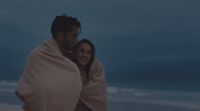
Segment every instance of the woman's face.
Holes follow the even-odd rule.
[[[83,66],[87,65],[91,57],[92,51],[92,49],[90,45],[85,43],[81,43],[79,47],[78,47],[76,51],[76,55],[77,61],[79,65]]]

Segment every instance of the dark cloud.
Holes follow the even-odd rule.
[[[199,0],[142,0],[109,0],[111,1],[89,0],[80,1],[72,0],[33,0],[35,1],[26,0],[14,1],[8,0],[6,1],[1,1],[0,8],[0,32],[1,36],[0,51],[4,52],[1,56],[1,67],[5,67],[0,72],[2,74],[6,73],[9,68],[17,71],[9,72],[10,73],[19,73],[25,64],[27,55],[31,49],[39,44],[44,40],[50,36],[50,28],[51,22],[56,15],[66,14],[77,17],[81,22],[83,27],[81,35],[82,38],[89,38],[94,42],[97,49],[97,54],[105,65],[108,74],[108,78],[113,79],[116,77],[145,78],[148,73],[155,76],[155,79],[159,79],[160,75],[169,76],[165,78],[169,78],[174,77],[171,75],[179,75],[183,73],[186,75],[195,73],[196,78],[196,72],[199,73],[200,46],[199,31],[200,22],[199,21],[200,16],[199,11]]]

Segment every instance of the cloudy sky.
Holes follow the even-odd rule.
[[[97,55],[105,66],[107,79],[114,81],[125,80],[175,80],[194,80],[198,77],[200,77],[200,10],[200,0],[108,0],[86,0],[82,1],[74,0],[22,0],[15,1],[11,0],[2,0],[0,3],[0,36],[1,34],[0,49],[1,53],[0,58],[0,78],[15,78],[19,77],[24,66],[25,65],[27,56],[31,49],[40,44],[50,36],[50,29],[51,23],[55,16],[58,15],[64,14],[76,17],[82,22],[82,32],[79,38],[88,38],[94,43],[97,49]]]

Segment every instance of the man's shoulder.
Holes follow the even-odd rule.
[[[40,47],[35,47],[37,48],[32,49],[29,54],[29,60],[31,58],[35,58],[39,56],[40,54]]]

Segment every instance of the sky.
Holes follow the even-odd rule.
[[[7,0],[0,0],[0,36],[1,34],[0,49],[1,53],[0,58],[0,78],[18,78],[20,75],[26,62],[26,58],[31,50],[36,47],[49,37],[51,37],[50,30],[51,23],[55,16],[64,14],[76,17],[78,18],[82,25],[82,31],[79,39],[88,38],[94,43],[97,50],[97,57],[101,60],[104,65],[106,73],[106,78],[111,81],[126,81],[141,80],[164,81],[197,81],[200,76],[200,7],[200,0],[108,0],[86,0],[82,1],[74,0],[22,0],[15,1]]]

